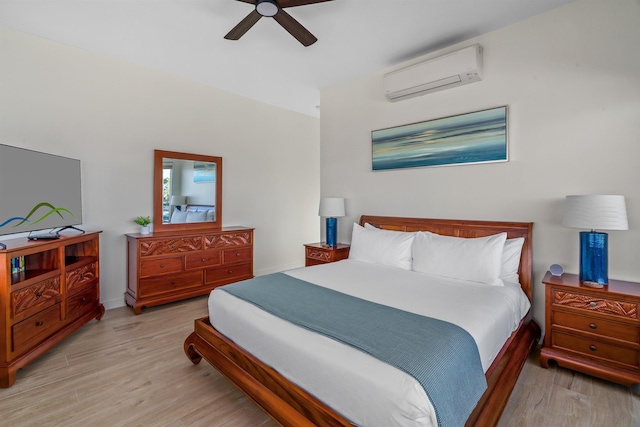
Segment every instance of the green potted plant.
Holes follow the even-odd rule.
[[[142,217],[144,216],[139,216],[134,219],[134,222],[141,226],[141,229],[140,234],[141,234],[145,235],[150,233],[149,224],[152,222],[150,216]]]

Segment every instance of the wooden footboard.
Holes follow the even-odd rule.
[[[283,426],[299,427],[306,426],[351,426],[350,422],[321,402],[236,345],[210,325],[208,318],[195,319],[194,332],[188,336],[184,344],[184,351],[193,363],[198,363],[203,358],[224,375],[277,422]],[[487,372],[488,387],[465,425],[467,427],[488,427],[497,425],[526,359],[539,340],[541,330],[529,315],[512,335]]]

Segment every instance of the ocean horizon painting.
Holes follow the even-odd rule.
[[[376,170],[483,163],[508,161],[507,140],[507,106],[501,107],[395,127],[372,131],[372,169]]]

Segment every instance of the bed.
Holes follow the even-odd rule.
[[[194,330],[185,341],[184,348],[187,357],[195,364],[204,358],[229,379],[278,423],[287,426],[326,426],[353,425],[351,414],[343,416],[347,411],[307,385],[306,380],[289,380],[290,375],[281,373],[267,356],[268,363],[243,348],[236,341],[245,339],[231,335],[233,339],[212,326],[211,319],[216,323],[217,311],[212,312],[210,297],[210,317],[195,320]],[[507,402],[524,363],[540,336],[540,328],[532,321],[531,310],[527,310],[526,314],[518,321],[502,346],[498,346],[494,353],[482,359],[487,388],[464,425],[470,426],[489,426],[496,425]],[[528,304],[531,300],[532,223],[429,219],[370,216],[360,217],[359,225],[406,234],[421,231],[435,233],[441,236],[450,236],[466,238],[483,238],[505,232],[507,239],[523,239],[517,270],[519,286]],[[359,268],[357,259],[341,261],[334,266],[317,266],[303,269],[289,273],[306,281],[311,273],[322,276],[327,268],[336,268],[347,273],[352,269]],[[277,349],[280,354],[299,360],[281,337],[268,337],[270,323],[262,321],[266,326],[257,335],[265,335],[267,343],[273,338],[271,348]],[[381,266],[379,271],[374,269],[372,275],[384,276],[387,272]],[[320,369],[327,378],[332,377],[328,370],[324,366]],[[406,277],[416,273],[404,271]],[[229,330],[222,321],[222,330]],[[218,308],[223,312],[226,302]],[[255,349],[256,354],[262,354],[262,350]],[[356,419],[357,424],[368,424]]]

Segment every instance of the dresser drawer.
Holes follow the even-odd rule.
[[[591,357],[595,357],[635,367],[639,367],[640,350],[624,347],[605,342],[556,331],[552,331],[552,346],[574,351]]]
[[[245,246],[252,245],[252,231],[238,231],[236,232],[231,232],[209,235],[205,235],[205,245],[207,249],[214,248],[220,248],[236,246]]]
[[[60,303],[55,305],[20,322],[12,327],[13,346],[14,352],[19,352],[21,347],[31,342],[35,343],[45,338],[52,333],[56,331],[61,324],[61,314]]]
[[[19,315],[29,315],[41,310],[58,302],[60,294],[60,277],[55,277],[36,283],[19,291],[11,292],[11,307],[12,319]]]
[[[331,260],[331,253],[325,250],[307,247],[306,250],[306,257],[310,260],[315,261],[319,263],[329,263]]]
[[[142,257],[166,254],[187,252],[191,251],[202,250],[202,238],[198,236],[165,239],[149,240],[140,241],[140,253]]]
[[[185,273],[168,276],[164,276],[153,278],[141,279],[139,285],[140,297],[147,297],[159,294],[174,292],[194,288],[201,286],[203,282],[202,277],[202,271],[195,271],[193,272]]]
[[[67,311],[66,320],[71,321],[81,317],[87,313],[96,310],[98,303],[98,293],[97,286],[91,285],[82,289],[78,292],[67,299]]]
[[[640,327],[601,319],[579,314],[570,313],[559,311],[553,311],[552,318],[552,323],[556,325],[613,338],[628,341],[632,343],[637,343],[639,338]]]
[[[556,290],[553,294],[553,304],[560,306],[573,308],[590,312],[617,316],[629,319],[638,320],[638,308],[636,303],[629,302],[595,296],[568,292]]]
[[[187,270],[191,269],[207,267],[219,265],[221,264],[221,255],[220,250],[211,250],[195,254],[190,254],[186,255],[186,268]]]
[[[224,265],[230,264],[251,261],[252,259],[252,252],[253,252],[251,247],[244,247],[246,248],[241,248],[227,249],[223,250],[222,260]]]
[[[140,261],[140,277],[147,277],[172,273],[178,273],[183,271],[183,264],[184,260],[183,256],[175,256],[177,257],[172,257],[149,260],[149,259]]]
[[[205,283],[210,284],[218,282],[230,283],[234,281],[251,278],[253,274],[252,269],[252,263],[246,263],[244,264],[240,264],[210,268],[205,270]]]
[[[97,277],[97,264],[94,262],[71,270],[66,273],[66,287],[69,292],[74,292],[72,291],[78,290],[88,283],[96,279]]]

